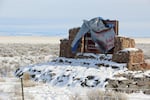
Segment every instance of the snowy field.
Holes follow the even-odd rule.
[[[28,78],[24,80],[24,96],[25,100],[94,100],[90,99],[89,95],[92,96],[92,93],[96,95],[97,91],[104,91],[105,84],[107,84],[106,78],[113,78],[113,75],[121,71],[127,71],[125,64],[118,64],[110,61],[111,54],[109,55],[103,60],[97,60],[101,56],[93,55],[94,59],[78,59],[80,60],[61,58],[57,58],[59,54],[59,39],[56,38],[55,41],[49,41],[49,44],[43,40],[40,42],[28,43],[24,40],[18,42],[14,42],[7,40],[7,43],[2,43],[1,41],[0,48],[0,86],[1,84],[0,91],[0,100],[22,100],[21,87],[21,81],[19,77],[24,77]],[[139,93],[123,94],[122,95],[128,98],[127,99],[118,99],[120,100],[150,100],[150,95],[146,95],[141,92],[137,92]],[[140,41],[136,46],[144,51],[146,59],[150,59],[149,50],[150,52],[150,43],[145,43]],[[106,99],[104,94],[100,96],[105,100],[110,100],[108,94]],[[113,100],[117,100],[119,97],[118,94],[114,94]],[[146,71],[143,75],[150,75],[150,71]],[[26,76],[22,76],[22,72],[26,72]],[[15,72],[19,67],[19,69],[15,74]],[[124,78],[120,78],[121,81]],[[102,58],[104,58],[102,54]],[[101,67],[97,66],[100,65]]]

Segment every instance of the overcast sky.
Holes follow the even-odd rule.
[[[31,31],[31,32],[36,30],[41,32],[47,30],[50,34],[53,32],[57,33],[61,33],[66,32],[66,35],[67,33],[69,28],[81,26],[83,22],[84,19],[89,20],[92,18],[97,17],[102,17],[105,19],[115,19],[119,21],[119,32],[121,35],[132,36],[139,36],[150,37],[150,30],[149,32],[150,26],[150,0],[0,0],[0,31],[4,31],[8,29],[12,30],[13,31],[18,30],[22,31],[23,29]]]

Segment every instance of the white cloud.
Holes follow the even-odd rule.
[[[125,1],[115,0],[112,1],[108,0],[103,1],[101,0],[73,0],[75,1],[71,0],[2,0],[3,3],[0,5],[4,5],[1,8],[0,13],[0,17],[5,17],[24,18],[61,18],[59,17],[68,18],[70,17],[75,18],[90,18],[96,16],[103,16],[108,18],[116,16],[125,17],[131,15],[139,15],[140,13],[145,14],[145,12],[149,10],[150,8],[147,2],[149,1],[147,0],[123,0]]]
[[[0,23],[6,25],[4,24],[9,24],[14,25],[12,24],[19,25],[30,25],[24,27],[29,27],[33,24],[38,24],[33,27],[39,27],[39,23],[40,24],[44,25],[41,27],[64,28],[65,31],[67,27],[69,28],[75,26],[73,27],[79,26],[82,24],[82,20],[85,19],[89,20],[94,17],[100,16],[104,18],[105,19],[115,19],[119,20],[122,29],[126,29],[124,30],[127,31],[136,28],[135,26],[140,27],[140,24],[135,22],[140,22],[144,23],[143,25],[148,22],[150,22],[150,13],[148,13],[150,8],[149,3],[150,5],[150,0],[0,0]],[[144,26],[143,30],[146,34],[146,31]],[[12,20],[8,20],[7,18],[11,19]],[[142,29],[136,29],[138,30],[142,30]],[[123,22],[127,22],[126,24]],[[1,20],[5,19],[4,21]],[[18,26],[21,27],[23,26]]]

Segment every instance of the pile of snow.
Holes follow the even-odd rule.
[[[119,52],[123,52],[134,51],[139,51],[139,49],[135,48],[126,48],[122,50]]]
[[[112,78],[114,73],[115,73],[120,70],[127,70],[125,66],[127,65],[125,64],[120,64],[110,61],[111,55],[103,56],[105,55],[96,55],[91,58],[86,58],[74,59],[62,58],[58,58],[48,63],[41,64],[23,67],[20,68],[16,70],[15,75],[18,77],[22,77],[25,72],[29,73],[31,76],[32,80],[38,81],[41,82],[45,82],[50,84],[53,86],[66,86],[73,87],[77,86],[86,87],[99,87],[104,88],[108,78]],[[97,58],[95,59],[94,57],[95,57]],[[100,58],[102,59],[97,59]],[[90,56],[89,54],[88,56]]]

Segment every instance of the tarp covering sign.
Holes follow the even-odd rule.
[[[105,21],[100,17],[96,17],[98,18],[94,18],[89,21],[87,21],[85,20],[76,36],[72,43],[71,48],[72,46],[72,52],[76,52],[78,45],[81,39],[85,34],[89,32],[91,35],[92,40],[93,40],[100,51],[100,52],[105,53],[106,53],[114,47],[114,41],[115,33],[113,27],[113,25],[109,24],[107,24],[107,25],[103,23]]]

